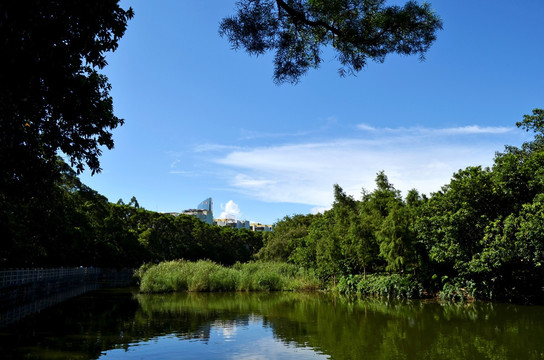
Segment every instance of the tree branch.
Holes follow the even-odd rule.
[[[286,11],[289,16],[295,20],[307,25],[312,26],[320,26],[332,32],[334,35],[341,36],[342,32],[337,28],[321,20],[317,21],[313,21],[306,18],[306,15],[302,12],[296,10],[289,6],[285,1],[281,0],[276,0],[277,6],[278,4],[278,9],[282,9]]]

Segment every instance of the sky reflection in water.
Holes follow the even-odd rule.
[[[300,347],[293,343],[287,343],[274,337],[273,330],[263,322],[263,318],[259,316],[253,316],[247,321],[216,321],[210,325],[210,329],[204,329],[198,338],[188,338],[179,334],[171,334],[154,338],[147,341],[140,341],[130,344],[128,349],[116,349],[107,351],[98,359],[165,359],[240,359],[244,360],[259,359],[328,359],[329,357],[318,353],[309,347]]]

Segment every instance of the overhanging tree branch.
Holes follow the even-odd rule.
[[[238,15],[222,19],[220,26],[220,34],[227,37],[234,49],[243,48],[252,55],[260,55],[271,50],[275,51],[274,66],[274,81],[278,83],[287,82],[295,83],[311,68],[317,68],[321,62],[321,48],[330,46],[336,51],[338,60],[341,65],[340,74],[357,72],[365,67],[369,59],[382,63],[390,52],[405,55],[419,54],[421,58],[435,40],[437,31],[442,28],[442,22],[426,2],[420,6],[415,0],[410,0],[403,7],[395,6],[385,6],[383,0],[351,0],[347,2],[300,0],[295,1],[277,0],[241,0],[237,2]]]
[[[281,0],[276,0],[277,5],[278,9],[282,9],[286,11],[291,18],[297,22],[301,22],[306,25],[313,27],[318,26],[323,27],[331,32],[336,35],[340,36],[342,35],[341,31],[337,28],[325,22],[320,20],[314,21],[308,19],[304,13],[296,10],[288,5],[285,1]]]

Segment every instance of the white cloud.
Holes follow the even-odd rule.
[[[168,174],[175,174],[188,175],[192,175],[193,173],[193,172],[181,170],[172,170],[168,172],[170,173]]]
[[[220,216],[221,219],[236,219],[236,220],[240,219],[242,214],[239,208],[238,204],[236,204],[233,200],[229,200],[225,205],[221,204],[221,208],[223,211]]]
[[[257,189],[265,187],[274,185],[275,182],[273,180],[261,179],[255,179],[243,174],[237,174],[234,179],[233,182],[236,186]]]
[[[517,130],[513,127],[483,127],[475,125],[447,128],[431,128],[415,127],[405,128],[401,127],[397,128],[384,128],[380,129],[371,127],[365,124],[360,124],[356,127],[361,130],[368,130],[385,133],[409,134],[426,136],[447,135],[486,135],[484,134],[494,135],[505,134]]]
[[[453,173],[468,166],[491,166],[495,151],[500,151],[506,143],[512,144],[512,137],[521,142],[522,137],[511,133],[511,128],[469,126],[456,128],[432,129],[392,129],[368,133],[369,139],[338,139],[320,142],[293,144],[283,144],[267,147],[259,147],[233,150],[210,161],[225,167],[225,179],[233,190],[262,201],[296,203],[314,206],[315,212],[329,208],[333,200],[333,186],[336,182],[349,194],[359,199],[363,188],[372,191],[377,172],[384,170],[391,183],[404,193],[414,188],[421,193],[429,194],[437,191],[451,180]],[[480,137],[466,137],[473,134],[480,134]]]
[[[360,124],[356,126],[359,130],[368,131],[374,131],[377,129],[373,127],[363,123]]]
[[[430,130],[431,133],[435,132],[437,133],[453,135],[464,134],[464,135],[473,134],[503,134],[514,131],[516,128],[508,127],[482,127],[475,125],[471,125],[473,126],[468,126],[452,128],[438,129],[434,129]]]

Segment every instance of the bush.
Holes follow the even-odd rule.
[[[366,279],[360,275],[351,275],[340,278],[337,288],[339,292],[347,294],[352,293],[356,293],[367,296],[381,296],[391,298],[408,298],[408,299],[421,297],[423,293],[423,289],[420,283],[411,275],[402,275],[396,274],[388,275],[372,274],[367,276]]]
[[[459,301],[468,300],[474,300],[475,288],[474,282],[470,281],[465,281],[459,278],[455,278],[450,281],[448,277],[444,276],[442,279],[443,283],[443,287],[439,294],[440,299],[445,300]]]

